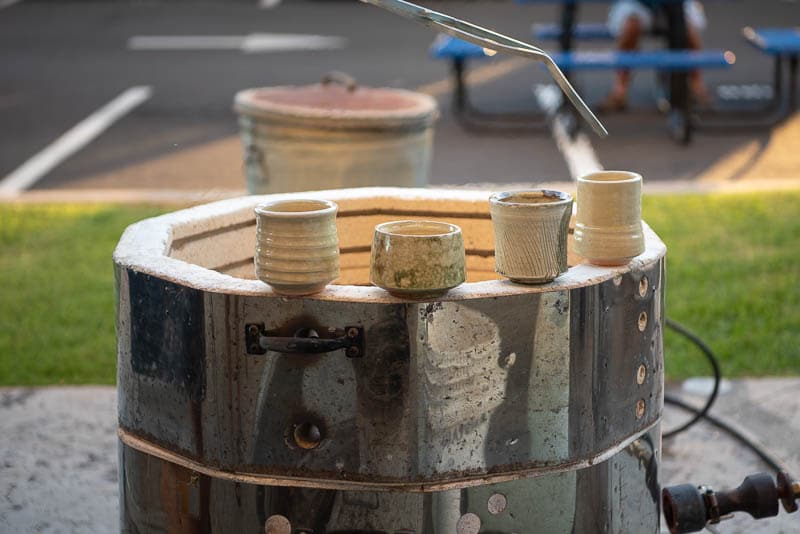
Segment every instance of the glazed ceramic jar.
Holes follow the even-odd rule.
[[[642,176],[636,173],[624,171],[602,171],[588,174],[578,179],[577,190],[577,210],[574,234],[575,252],[590,262],[599,265],[622,265],[645,250],[645,246],[641,220],[641,204]]]
[[[570,195],[559,191],[545,190],[523,191],[497,193],[490,198],[490,207],[495,239],[495,270],[501,275],[519,283],[532,284],[549,282],[567,270],[567,239],[573,200]]]
[[[428,181],[433,150],[434,123],[439,114],[436,99],[422,93],[389,88],[360,87],[350,78],[337,73],[325,77],[320,84],[301,86],[286,86],[246,89],[236,94],[234,107],[238,114],[244,155],[248,192],[255,194],[371,186],[425,186]]]
[[[461,230],[458,226],[444,222],[407,220],[383,223],[376,226],[371,251],[370,281],[375,285],[384,289],[397,296],[408,298],[423,298],[439,296],[464,282],[466,277],[466,269],[465,250]]]
[[[276,293],[292,296],[310,295],[319,291],[339,276],[339,248],[336,224],[337,205],[331,201],[310,199],[276,201],[262,204],[255,208],[257,223],[257,240],[255,258],[256,277],[270,285]]]

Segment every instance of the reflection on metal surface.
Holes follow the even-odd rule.
[[[637,370],[636,377],[637,384],[639,385],[643,384],[646,378],[647,374],[647,369],[645,365],[641,364],[639,366]]]
[[[502,281],[466,285],[440,301],[422,302],[388,298],[365,298],[363,288],[339,285],[337,297],[283,299],[254,292],[222,289],[116,262],[121,515],[123,532],[263,532],[272,516],[283,516],[294,533],[448,534],[475,527],[482,533],[657,533],[659,516],[658,471],[663,384],[664,250],[655,246],[652,255],[615,270],[576,266],[564,275],[571,283],[520,289]],[[296,354],[248,353],[265,331],[272,338],[294,338],[337,339],[347,334],[345,324],[358,330],[360,357],[348,358],[340,351]],[[195,264],[192,272],[204,278],[218,274]],[[169,235],[191,242],[191,232],[185,228]],[[474,247],[491,247],[468,229]],[[486,229],[485,220],[475,215],[476,227]],[[199,225],[193,232],[208,232],[208,225]],[[168,259],[185,267],[189,260]]]
[[[487,508],[490,514],[496,515],[503,512],[507,505],[507,500],[504,494],[498,493],[493,493],[489,498],[487,504]]]
[[[646,329],[647,325],[647,319],[648,321],[647,313],[646,311],[642,311],[639,316],[638,321],[638,325],[639,331],[643,332]]]
[[[479,517],[473,513],[466,513],[459,518],[456,527],[456,534],[479,534],[481,527],[481,522]]]
[[[636,417],[637,419],[641,418],[644,414],[645,413],[646,403],[643,399],[639,399],[636,404]]]
[[[648,289],[648,281],[647,276],[643,275],[640,280],[639,285],[639,293],[640,297],[645,297]]]
[[[198,498],[193,518],[172,503],[180,502],[181,482],[192,479],[192,472],[120,444],[122,533],[149,532],[264,532],[267,528],[281,529],[290,524],[294,533],[340,534],[364,531],[376,534],[414,533],[419,534],[452,534],[456,532],[487,532],[505,534],[537,532],[558,533],[658,533],[660,491],[658,478],[660,453],[655,447],[661,431],[655,428],[608,460],[586,469],[471,488],[426,494],[326,490],[253,485],[197,475]],[[500,502],[496,495],[505,497],[505,509],[495,515],[491,503]],[[177,521],[184,525],[183,530],[174,530]]]
[[[273,515],[268,517],[264,525],[265,534],[292,534],[292,527],[290,522],[285,516],[279,515]]]
[[[292,432],[295,444],[301,448],[306,449],[313,449],[319,446],[323,436],[319,427],[313,423],[308,421],[305,421],[298,424],[294,425]]]
[[[578,468],[609,457],[659,420],[662,381],[660,313],[660,293],[648,292],[648,299],[638,297],[639,273],[624,274],[619,286],[610,281],[571,290],[433,303],[376,304],[315,301],[312,308],[301,299],[276,300],[198,292],[188,300],[174,283],[125,271],[120,272],[120,426],[128,434],[191,461],[242,476],[304,480],[315,479],[330,487],[387,486],[429,491]],[[300,325],[320,331],[332,324],[362,325],[364,356],[353,360],[334,353],[256,357],[245,354],[243,325],[263,322],[265,331],[294,333]],[[201,339],[190,342],[204,355],[185,360],[174,356],[174,348],[153,337],[165,329],[135,330],[137,341],[131,335],[129,313],[157,314],[146,306],[169,304],[141,298],[156,291],[175,295],[184,316],[202,322],[191,330]],[[638,418],[624,417],[622,408],[651,397]],[[645,269],[651,284],[660,283],[662,264],[658,262]],[[649,370],[642,384],[627,377],[641,364]],[[654,313],[641,333],[629,318]],[[136,361],[157,364],[140,368]]]

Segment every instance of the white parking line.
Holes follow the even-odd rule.
[[[580,130],[574,138],[569,134],[565,118],[558,115],[557,111],[562,101],[561,91],[553,84],[539,84],[534,89],[534,93],[541,108],[552,117],[552,133],[556,143],[566,162],[571,176],[574,180],[583,175],[603,169],[598,159],[587,134]]]
[[[237,50],[241,48],[243,44],[245,36],[227,35],[199,35],[171,36],[148,35],[144,36],[134,36],[130,38],[127,43],[128,50]]]
[[[69,157],[91,142],[114,123],[136,107],[150,98],[152,91],[151,86],[136,86],[128,89],[101,108],[96,111],[62,135],[52,143],[36,154],[0,181],[0,196],[15,196],[34,185],[37,181]]]
[[[347,41],[344,37],[306,34],[286,34],[256,33],[247,35],[152,35],[134,36],[129,39],[127,44],[128,50],[145,51],[191,51],[214,50],[238,50],[247,53],[337,49],[346,47]]]

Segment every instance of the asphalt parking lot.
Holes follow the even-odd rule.
[[[268,10],[253,2],[56,2],[21,0],[0,10],[0,178],[7,176],[48,147],[64,133],[131,88],[146,88],[147,97],[115,119],[101,134],[39,174],[30,186],[32,190],[75,189],[179,189],[183,190],[242,189],[244,183],[236,120],[231,108],[233,96],[239,89],[257,86],[313,83],[330,70],[346,71],[364,85],[421,89],[435,94],[443,110],[436,131],[431,183],[569,181],[570,170],[550,133],[499,136],[466,132],[450,114],[449,65],[428,58],[433,31],[359,2],[287,0]],[[611,135],[604,140],[588,135],[601,166],[641,171],[647,181],[704,180],[733,158],[734,169],[724,173],[724,179],[738,180],[781,139],[773,129],[700,134],[688,148],[670,141],[663,116],[655,111],[655,76],[645,71],[635,75],[630,113],[602,116]],[[712,93],[718,85],[763,85],[771,80],[771,62],[742,40],[741,27],[782,25],[789,19],[800,21],[800,5],[789,0],[707,1],[706,6],[710,26],[704,38],[707,47],[734,50],[738,59],[732,70],[708,72],[707,81]],[[531,23],[556,21],[558,5],[486,1],[429,1],[430,6],[529,41]],[[240,39],[252,35],[297,34],[339,38],[337,46],[315,50],[276,50],[270,46],[245,52],[237,44],[215,44],[193,50],[139,49],[132,43],[151,36],[220,36]],[[487,109],[535,109],[532,85],[550,82],[542,69],[522,63],[497,75],[484,76],[474,87],[475,103]],[[611,72],[577,75],[576,84],[589,102],[598,103],[610,86]],[[757,178],[784,178],[798,161],[784,149],[779,165],[769,165]],[[601,3],[581,7],[580,21],[603,21],[607,6]],[[582,46],[609,48],[611,43],[590,43]],[[495,64],[509,59],[497,56]]]

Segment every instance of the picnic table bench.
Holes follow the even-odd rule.
[[[707,111],[694,117],[697,128],[734,132],[738,130],[771,127],[781,122],[797,109],[798,81],[798,59],[800,55],[800,28],[757,28],[745,27],[741,33],[748,43],[773,60],[773,79],[771,85],[771,96],[764,105],[754,108],[750,106],[741,106]],[[788,67],[788,80],[784,80],[784,71]]]
[[[688,50],[660,50],[640,52],[610,51],[579,51],[557,52],[550,54],[552,58],[560,68],[566,72],[581,71],[592,71],[616,69],[651,69],[667,72],[686,72],[696,69],[711,69],[728,68],[735,63],[735,56],[731,51],[717,50],[692,51]],[[433,58],[451,60],[454,82],[454,109],[467,125],[474,127],[480,125],[480,120],[495,121],[512,118],[505,114],[491,114],[480,111],[470,103],[466,81],[466,67],[468,61],[487,59],[493,55],[492,51],[488,51],[482,47],[447,35],[439,35],[430,47],[430,53]],[[691,122],[689,118],[689,98],[684,97],[682,107],[673,108],[678,114],[671,117],[670,128],[675,138],[687,143],[691,135]],[[518,120],[543,120],[543,114],[517,115]]]
[[[572,36],[574,39],[591,41],[607,41],[615,39],[606,23],[581,23],[575,24],[572,30]],[[562,24],[554,23],[548,23],[544,24],[532,24],[532,33],[535,40],[551,40],[560,41],[564,35],[564,30]]]
[[[683,4],[681,0],[662,0],[663,20],[668,31],[657,30],[657,34],[665,34],[669,50],[649,52],[573,52],[573,42],[576,38],[595,39],[612,39],[611,33],[605,24],[596,23],[581,25],[577,23],[578,5],[586,2],[606,3],[612,0],[516,0],[521,3],[558,3],[562,5],[560,24],[534,27],[535,32],[547,39],[558,39],[561,55],[555,53],[552,57],[566,73],[579,70],[640,69],[653,69],[667,74],[669,82],[669,130],[674,138],[684,144],[690,141],[693,129],[692,114],[692,102],[688,86],[688,72],[694,69],[727,68],[735,62],[735,57],[730,51],[687,51],[687,32]],[[436,58],[451,60],[455,82],[454,89],[455,111],[465,125],[472,127],[494,127],[505,118],[528,120],[538,117],[540,123],[544,117],[543,113],[512,117],[507,114],[483,113],[470,104],[465,81],[465,70],[468,60],[487,58],[494,53],[451,37],[439,37],[431,47],[431,55]]]
[[[565,73],[576,71],[594,71],[624,69],[652,69],[664,74],[668,84],[669,106],[669,129],[674,139],[687,144],[695,127],[712,128],[719,126],[724,128],[770,126],[782,120],[797,107],[798,61],[800,54],[800,28],[745,28],[743,34],[748,43],[774,59],[774,66],[772,98],[758,110],[740,106],[735,109],[698,111],[693,108],[688,86],[688,72],[695,69],[727,69],[735,63],[734,53],[724,50],[687,51],[687,33],[682,0],[662,0],[665,28],[656,28],[650,33],[667,37],[668,50],[624,52],[620,51],[573,51],[574,40],[609,41],[614,38],[606,23],[577,23],[579,3],[609,3],[613,0],[515,0],[519,3],[556,3],[561,5],[561,18],[558,23],[533,25],[533,35],[538,40],[558,40],[560,51],[550,55]],[[496,127],[504,122],[526,123],[539,130],[544,122],[544,113],[485,113],[471,105],[465,80],[467,62],[492,57],[493,52],[452,37],[441,36],[431,46],[430,53],[435,58],[451,60],[454,79],[454,109],[463,122],[471,127]],[[788,92],[783,79],[784,64],[789,67]]]
[[[745,27],[742,32],[746,41],[763,53],[774,58],[776,76],[777,80],[774,89],[775,99],[782,100],[783,83],[780,77],[782,63],[788,63],[789,73],[788,111],[793,111],[796,107],[797,100],[798,60],[800,56],[800,27],[790,28],[757,28]]]

